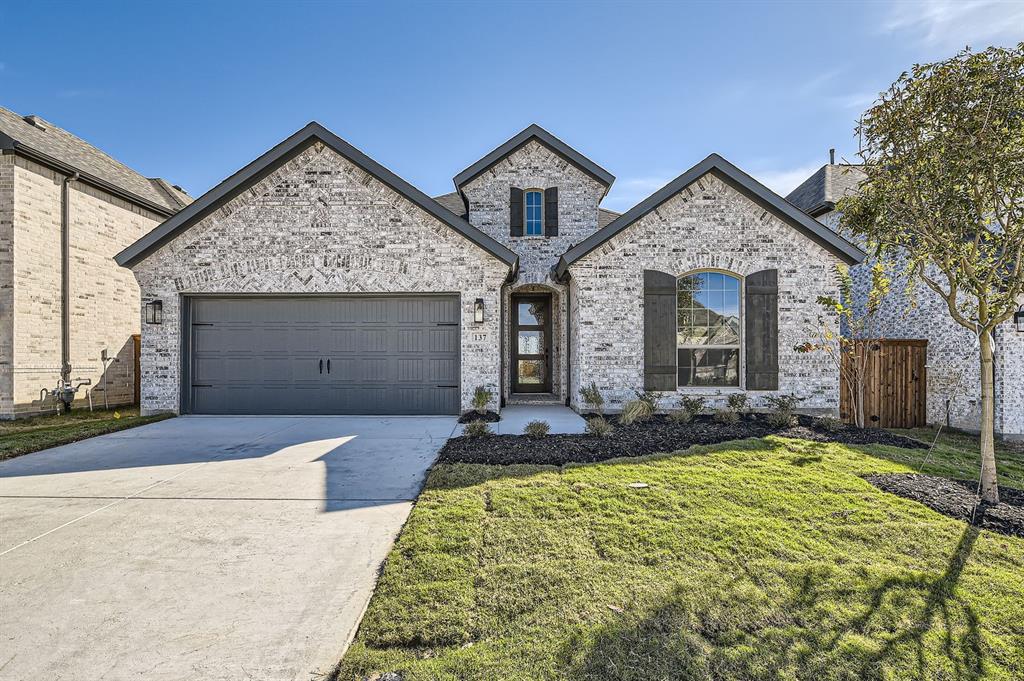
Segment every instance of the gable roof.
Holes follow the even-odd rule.
[[[610,173],[538,125],[531,125],[455,176],[454,182],[459,191],[466,184],[477,177],[497,163],[534,139],[603,184],[606,192],[615,179]]]
[[[23,116],[0,106],[0,152],[20,154],[41,164],[67,174],[78,172],[82,181],[164,216],[171,216],[192,201],[184,191],[159,178],[147,178],[88,143],[67,131],[37,116]]]
[[[834,210],[838,200],[857,191],[866,176],[859,164],[826,164],[802,183],[787,196],[786,200],[815,217]]]
[[[130,267],[263,178],[318,140],[468,239],[515,270],[518,262],[516,254],[476,228],[315,121],[302,128],[203,195],[183,210],[163,223],[114,257],[120,266]]]
[[[849,264],[859,263],[866,255],[862,250],[800,210],[717,154],[712,154],[670,182],[634,207],[563,254],[556,269],[556,275],[560,278],[564,276],[570,266],[649,213],[709,172],[759,204],[793,227]]]

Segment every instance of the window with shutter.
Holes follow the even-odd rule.
[[[700,272],[678,278],[677,320],[678,386],[690,386],[739,387],[740,337],[740,278],[721,272]]]
[[[523,208],[524,194],[523,190],[515,187],[510,187],[510,236],[523,236]]]

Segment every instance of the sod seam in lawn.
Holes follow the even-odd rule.
[[[452,679],[779,679],[1024,678],[1024,540],[977,530],[913,502],[878,491],[859,476],[869,473],[910,471],[893,447],[858,448],[771,437],[696,448],[673,454],[562,467],[449,464],[435,467],[386,565],[356,639],[339,668],[339,679],[364,679],[395,670],[404,681]]]
[[[172,414],[162,414],[150,416],[140,416],[137,408],[132,407],[119,410],[95,411],[91,412],[80,410],[64,415],[49,415],[4,422],[0,422],[0,461],[49,448],[78,441],[96,436],[120,431],[171,418]]]

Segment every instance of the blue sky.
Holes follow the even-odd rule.
[[[915,2],[511,3],[193,3],[11,2],[0,5],[0,105],[23,114],[36,113],[77,134],[145,175],[165,177],[198,196],[310,120],[317,120],[432,196],[451,191],[453,175],[532,122],[537,122],[618,177],[605,207],[625,210],[712,151],[721,154],[777,190],[786,192],[826,161],[829,146],[841,157],[855,159],[854,121],[875,96],[913,63],[943,58],[967,43],[976,48],[1024,40],[1024,2],[936,1]]]

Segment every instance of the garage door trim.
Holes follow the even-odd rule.
[[[462,356],[462,295],[458,292],[434,292],[424,293],[402,292],[332,293],[198,293],[180,294],[180,315],[179,340],[181,348],[179,355],[179,373],[180,377],[179,394],[180,414],[193,414],[191,362],[194,338],[192,326],[192,306],[194,301],[200,299],[271,299],[275,298],[288,299],[310,299],[314,298],[333,299],[400,298],[431,298],[454,297],[458,304],[458,368],[457,366],[459,403],[458,411],[461,411],[462,380],[461,374]]]

